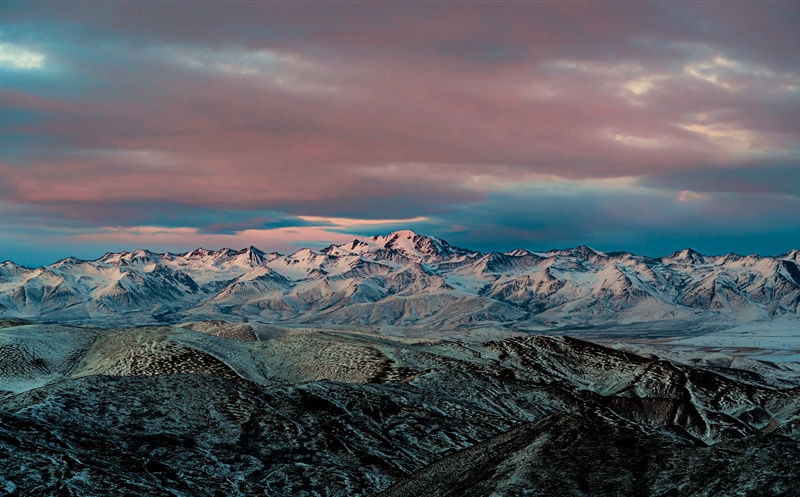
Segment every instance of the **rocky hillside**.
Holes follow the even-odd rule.
[[[792,495],[800,481],[796,469],[800,451],[800,375],[785,367],[738,358],[682,361],[656,352],[643,355],[569,338],[529,336],[469,345],[455,341],[394,339],[363,333],[294,329],[216,321],[196,323],[190,327],[76,328],[5,321],[0,332],[0,488],[13,495],[135,496],[260,495],[412,496],[421,495]]]

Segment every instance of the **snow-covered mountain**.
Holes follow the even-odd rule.
[[[467,327],[504,327],[535,330],[550,327],[597,326],[668,321],[718,325],[783,319],[800,321],[800,257],[796,250],[776,257],[735,255],[707,256],[688,249],[658,259],[625,252],[603,253],[584,246],[538,253],[523,249],[502,253],[482,253],[452,246],[443,240],[405,230],[318,250],[303,249],[289,255],[266,253],[252,247],[238,251],[198,249],[184,254],[156,253],[145,250],[107,254],[90,262],[71,257],[41,268],[26,268],[10,262],[0,263],[0,316],[46,321],[106,324],[133,324],[193,321],[224,318],[301,325],[369,326],[374,325],[452,328]]]

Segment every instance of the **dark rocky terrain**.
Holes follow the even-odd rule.
[[[605,347],[572,338],[527,336],[477,344],[392,338],[354,332],[291,329],[220,322],[196,323],[185,328],[149,327],[118,329],[80,328],[6,321],[0,331],[0,490],[10,495],[221,495],[487,495],[797,495],[800,482],[797,465],[800,454],[800,376],[778,365],[738,359],[693,362]]]

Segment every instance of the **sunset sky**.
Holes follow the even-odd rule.
[[[488,2],[229,2],[75,2],[37,3],[0,2],[0,258],[35,266],[70,255],[94,259],[106,251],[144,247],[160,251],[249,246],[284,252],[408,228],[477,250],[548,249],[584,244],[600,250],[625,250],[660,256],[689,246],[705,253],[781,253],[800,246],[800,3]]]

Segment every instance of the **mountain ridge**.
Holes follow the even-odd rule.
[[[584,246],[540,252],[518,249],[507,252],[481,252],[457,247],[441,239],[403,230],[315,250],[306,247],[287,255],[253,248],[211,250],[200,248],[183,253],[158,253],[143,249],[104,254],[93,261],[69,256],[50,265],[30,268],[7,261],[0,264],[0,317],[93,324],[143,324],[227,318],[302,325],[352,326],[375,325],[451,328],[484,326],[525,330],[552,327],[644,323],[662,320],[739,323],[780,319],[800,320],[800,252],[793,250],[777,256],[727,254],[709,257],[689,248],[656,258],[625,252],[603,252]]]

